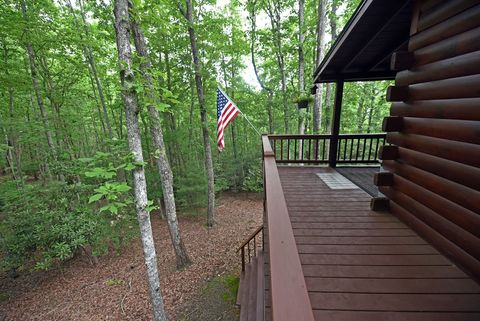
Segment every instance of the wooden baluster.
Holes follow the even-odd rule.
[[[294,139],[294,160],[297,160],[297,139]]]
[[[257,255],[256,246],[256,234],[253,238],[254,248],[254,257],[258,256]]]
[[[326,139],[322,139],[322,161],[325,161],[326,159],[326,141],[327,141]]]
[[[311,146],[312,140],[310,139],[308,139],[308,147],[309,145],[308,152],[308,158],[306,159],[311,160]]]
[[[373,139],[371,137],[369,140],[369,148],[368,157],[368,161],[369,161],[373,160],[371,158],[372,147],[373,143]]]
[[[290,139],[287,139],[287,160],[290,160]]]
[[[245,270],[245,248],[243,247],[241,248],[241,252],[242,268],[242,272],[246,271]]]
[[[319,140],[317,137],[315,140],[315,160],[318,160],[318,156]]]
[[[248,260],[250,264],[251,262],[251,254],[250,241],[247,243],[248,247]]]
[[[379,142],[379,138],[377,138],[376,141],[375,151],[375,155],[374,160],[377,160],[378,156]]]
[[[348,139],[345,139],[344,142],[344,147],[343,160],[346,160],[347,148],[348,143]]]
[[[353,138],[351,138],[350,149],[349,161],[352,161],[353,159],[353,148],[355,139]]]
[[[283,139],[280,139],[280,159],[283,160]]]
[[[363,139],[362,155],[362,161],[366,160],[365,159],[364,156],[365,158],[366,143],[367,139],[366,141],[366,138]]]

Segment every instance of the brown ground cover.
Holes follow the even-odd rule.
[[[57,268],[44,272],[23,273],[19,278],[12,279],[5,275],[0,275],[0,293],[7,299],[0,303],[0,321],[62,321],[151,320],[151,312],[140,240],[135,240],[119,253],[113,253],[100,258],[96,266],[90,265],[85,257],[78,257]],[[219,198],[216,210],[216,225],[209,229],[205,226],[206,217],[184,217],[180,219],[180,226],[184,241],[193,264],[181,271],[175,270],[175,258],[170,242],[166,222],[159,219],[157,215],[151,215],[155,240],[163,294],[168,315],[173,320],[185,313],[181,310],[200,293],[206,281],[221,273],[239,273],[239,257],[236,250],[240,243],[262,223],[262,203],[260,195],[234,194],[225,194]]]

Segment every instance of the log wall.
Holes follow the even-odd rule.
[[[396,77],[395,85],[388,90],[386,98],[392,102],[390,116],[385,119],[384,128],[387,132],[387,143],[398,147],[385,149],[384,168],[391,173],[379,174],[376,181],[380,189],[390,200],[390,210],[416,230],[421,235],[477,280],[480,280],[480,0],[427,0],[417,2],[412,21],[408,52],[396,53],[391,64],[398,68],[400,57],[408,57]]]

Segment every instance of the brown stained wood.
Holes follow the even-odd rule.
[[[436,294],[460,294],[465,293],[480,294],[480,286],[468,280],[448,279],[443,279],[432,284],[431,280],[427,279],[406,279],[402,280],[385,278],[371,279],[352,278],[348,279],[321,278],[307,277],[306,280],[307,286],[314,292],[334,292],[361,293],[366,290],[369,293],[392,293],[392,288],[397,293]]]
[[[402,132],[405,134],[412,134],[428,136],[475,144],[480,145],[480,120],[475,121],[471,120],[436,119],[412,117],[405,117],[403,120],[403,128]]]
[[[443,99],[466,98],[476,98],[480,97],[480,77],[479,73],[474,75],[466,76],[422,83],[410,85],[407,87],[390,87],[393,91],[389,96],[387,91],[387,101],[403,101],[430,100]]]
[[[471,188],[480,191],[480,168],[470,166],[459,163],[412,150],[403,148],[399,148],[399,160],[402,162],[431,173],[449,180]]]
[[[347,245],[351,244],[366,245],[424,245],[427,243],[416,235],[392,236],[329,236],[295,235],[295,237],[297,244],[312,244],[335,245]]]
[[[478,321],[480,318],[480,313],[462,312],[447,313],[431,312],[426,312],[422,311],[418,312],[403,312],[400,314],[397,312],[373,311],[350,311],[328,310],[314,310],[315,319],[318,320],[352,321],[367,321],[378,320],[401,321]]]
[[[390,68],[393,70],[403,70],[408,69],[412,66],[414,61],[414,57],[413,53],[406,51],[399,51],[393,53],[390,62]]]
[[[397,158],[398,156],[398,146],[388,145],[384,145],[380,147],[379,154],[379,159],[382,160],[393,160]]]
[[[393,174],[388,172],[379,172],[381,173],[376,173],[374,176],[374,184],[377,186],[389,186],[393,185]]]
[[[370,211],[368,205],[369,196],[361,191],[356,191],[353,197],[350,190],[330,190],[315,174],[321,172],[328,172],[332,169],[304,167],[297,168],[290,166],[278,168],[281,180],[306,283],[314,312],[322,311],[351,312],[357,314],[363,311],[377,310],[389,313],[392,320],[408,320],[412,313],[419,310],[423,305],[429,307],[429,312],[437,315],[456,314],[469,310],[475,299],[480,298],[480,291],[478,285],[429,244],[409,228],[390,219],[390,214]],[[455,299],[450,301],[445,299],[455,294]],[[366,202],[362,201],[362,192]],[[334,318],[330,321],[343,320]]]
[[[438,61],[409,70],[400,71],[395,78],[395,86],[407,86],[412,84],[458,77],[478,74],[480,71],[479,63],[480,63],[480,51],[475,51],[473,52],[447,59]]]
[[[304,229],[298,228],[294,230],[295,236],[319,236],[326,237],[324,236],[335,237],[396,237],[415,236],[415,233],[409,229],[404,228],[398,229],[357,229],[339,229],[335,230],[329,229]]]
[[[393,132],[402,131],[403,125],[403,117],[393,116],[389,116],[385,117],[382,123],[382,131],[389,132]]]
[[[463,76],[474,75],[480,73],[480,51],[475,51],[467,54],[457,56],[447,59],[438,61],[415,68],[411,70],[405,70],[398,73],[395,79],[395,86],[407,86],[413,84],[459,77]]]
[[[435,284],[435,279],[453,279],[466,279],[473,283],[464,272],[452,265],[448,266],[403,266],[400,268],[395,269],[390,266],[371,266],[367,267],[363,266],[342,266],[320,265],[305,265],[303,268],[305,277],[318,277],[341,278],[349,279],[354,278],[377,279],[377,278],[400,279],[430,279],[432,284]]]
[[[311,222],[306,223],[300,222],[292,222],[292,228],[297,229],[299,228],[304,229],[339,229],[387,229],[402,228],[406,228],[405,224],[398,222],[378,222],[356,223],[335,223],[319,222],[321,223]]]
[[[480,294],[458,294],[454,295],[444,294],[402,294],[398,293],[388,294],[383,293],[375,294],[371,293],[367,294],[359,293],[322,293],[314,292],[310,294],[313,309],[361,310],[364,311],[395,311],[400,312],[407,311],[411,312],[420,311],[459,312],[480,312],[480,308],[478,304],[480,298]]]
[[[386,100],[390,102],[401,101],[405,101],[409,100],[409,88],[406,86],[390,86],[387,88],[386,99]]]
[[[418,24],[418,31],[421,31],[433,26],[446,20],[455,20],[454,16],[471,7],[478,4],[478,0],[456,0],[452,1],[445,1],[442,5],[437,7],[425,14],[421,15]]]
[[[478,282],[480,281],[480,262],[450,241],[435,230],[427,225],[407,210],[398,204],[392,201],[391,206],[392,213],[405,222],[419,233],[434,246],[441,249],[444,254],[457,262],[461,262],[461,266]],[[387,188],[380,188],[386,192]]]
[[[275,160],[268,136],[263,135],[265,193],[267,222],[268,226],[268,243],[270,275],[271,280],[272,318],[276,321],[288,321],[292,320],[313,321],[313,314],[306,288],[305,282],[288,213]]]
[[[384,161],[383,167],[406,179],[436,194],[457,204],[461,207],[468,209],[473,212],[480,214],[480,191],[475,190],[460,184],[451,181],[412,166],[402,163],[391,161]],[[466,224],[466,228],[470,227],[478,231],[478,235],[480,238],[480,215],[475,215],[475,213],[463,214],[464,217],[475,219]],[[450,208],[452,212],[457,210]]]
[[[463,228],[478,237],[480,235],[479,222],[479,218],[477,214],[430,191],[400,176],[396,175],[395,178],[395,184],[394,189],[412,198],[433,210],[439,215],[439,219],[444,218]]]
[[[422,152],[434,156],[476,167],[480,167],[480,145],[466,143],[431,137],[411,134],[389,133],[387,135],[387,142],[409,149]]]
[[[413,51],[431,44],[461,33],[478,26],[480,19],[480,5],[477,5],[449,19],[445,20],[432,27],[417,33],[410,38],[409,45],[409,50]]]
[[[387,188],[385,193],[391,200],[400,205],[405,209],[412,213],[415,213],[415,216],[443,236],[461,248],[467,253],[476,259],[480,263],[480,238],[466,231],[454,223],[443,217],[428,207],[420,203],[412,197],[397,190],[391,188]]]
[[[449,265],[450,263],[432,247],[429,245],[359,245],[355,244],[341,245],[305,244],[297,245],[300,254],[332,254],[355,255],[364,255],[368,254],[381,255],[403,254],[420,255],[430,255],[432,260],[440,265]]]
[[[429,63],[453,57],[471,52],[480,50],[480,27],[477,27],[466,32],[459,34],[417,50],[414,53],[415,66],[420,66]]]
[[[390,114],[393,116],[413,117],[432,118],[459,119],[468,120],[480,120],[480,114],[477,107],[480,105],[480,98],[464,98],[466,99],[444,100],[418,101],[412,102],[399,102],[393,103],[390,110]]]
[[[357,266],[355,265],[364,266],[408,266],[412,265],[419,266],[444,265],[449,266],[445,261],[441,262],[429,255],[399,255],[385,254],[375,255],[369,254],[355,255],[349,254],[345,255],[331,254],[301,254],[300,257],[302,265],[340,265]]]

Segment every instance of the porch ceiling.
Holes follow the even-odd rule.
[[[367,80],[394,79],[396,73],[390,70],[390,58],[392,53],[407,46],[410,29],[410,24],[413,6],[413,0],[386,1],[382,0],[364,0],[340,34],[336,41],[314,73],[314,83],[332,82],[338,80],[354,81]]]

